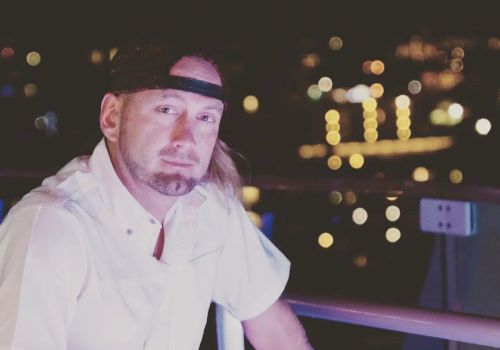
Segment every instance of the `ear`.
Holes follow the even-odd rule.
[[[107,93],[103,98],[101,103],[100,118],[100,128],[104,135],[109,141],[116,142],[119,134],[120,118],[121,111],[120,110],[122,101],[119,97],[111,93]]]

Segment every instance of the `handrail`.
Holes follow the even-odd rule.
[[[297,315],[378,328],[420,335],[476,344],[485,346],[500,347],[500,319],[476,315],[454,312],[440,311],[429,309],[413,307],[407,307],[373,303],[339,298],[334,300],[302,297],[293,297],[287,296],[287,300]]]

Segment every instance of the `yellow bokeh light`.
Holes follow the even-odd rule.
[[[420,93],[422,88],[422,84],[417,80],[413,80],[408,83],[408,91],[412,94],[416,94]]]
[[[313,155],[318,158],[322,158],[326,156],[328,152],[328,147],[324,144],[317,144],[312,146],[313,151]]]
[[[118,51],[118,48],[116,47],[114,47],[109,50],[109,56],[108,54],[109,60],[110,61],[112,61]]]
[[[360,268],[365,268],[367,265],[367,257],[362,255],[358,255],[360,256],[356,256],[353,260],[353,264],[357,267]]]
[[[247,95],[243,100],[243,107],[247,113],[252,114],[257,112],[259,108],[259,101],[257,97],[253,95]]]
[[[413,174],[413,180],[417,182],[425,182],[429,180],[430,176],[430,174],[427,168],[423,167],[418,167],[414,169]]]
[[[397,135],[400,140],[408,140],[410,138],[411,134],[411,130],[409,129],[398,129],[397,131]]]
[[[409,117],[411,113],[410,109],[407,108],[403,109],[398,108],[396,111],[396,116],[399,118],[407,118]]]
[[[243,186],[242,191],[242,199],[244,206],[248,209],[259,201],[260,197],[260,189],[254,186]]]
[[[463,70],[464,66],[463,61],[460,59],[455,58],[457,59],[452,59],[450,63],[450,70],[455,73],[461,72]]]
[[[339,132],[340,130],[340,124],[338,123],[327,123],[325,126],[327,132],[334,131]]]
[[[359,207],[354,210],[352,214],[352,218],[353,222],[357,224],[357,225],[361,225],[365,224],[368,218],[368,214],[366,210],[363,208]]]
[[[364,120],[363,125],[364,129],[369,130],[373,130],[377,129],[378,125],[378,123],[376,120],[376,119],[369,118]]]
[[[450,181],[454,184],[458,184],[462,182],[463,180],[463,173],[458,169],[454,169],[450,171],[449,176]]]
[[[370,70],[373,74],[377,75],[381,75],[384,71],[385,70],[385,66],[383,62],[379,60],[376,60],[372,62],[370,66]]]
[[[330,248],[334,243],[334,239],[331,233],[327,232],[322,232],[318,237],[318,242],[321,247],[327,249],[325,248]]]
[[[375,83],[370,86],[370,92],[371,96],[375,98],[379,98],[383,96],[384,92],[384,88],[382,84],[378,83]]]
[[[364,119],[376,119],[377,117],[377,112],[376,110],[368,111],[364,110],[366,111],[363,111],[363,115]]]
[[[362,102],[362,106],[365,111],[375,111],[377,107],[377,101],[373,98],[367,98]]]
[[[24,93],[26,97],[33,97],[37,95],[38,91],[38,89],[36,85],[32,83],[27,83],[24,87]]]
[[[396,124],[399,130],[400,129],[407,129],[409,128],[411,124],[411,120],[408,118],[399,118],[396,120]]]
[[[329,131],[326,136],[326,140],[328,144],[333,145],[333,146],[339,144],[341,139],[340,133],[336,131]]]
[[[310,145],[301,145],[298,151],[300,158],[305,159],[309,159],[313,157],[314,155],[314,151],[312,146]]]
[[[319,79],[318,84],[319,89],[323,92],[327,92],[331,90],[333,86],[333,83],[331,78],[327,77],[323,77]]]
[[[27,53],[26,59],[27,63],[31,66],[38,66],[41,62],[41,56],[38,52],[34,51]]]
[[[360,169],[364,164],[364,158],[361,154],[357,153],[355,153],[349,157],[349,163],[353,169]]]
[[[475,129],[478,134],[483,135],[483,136],[488,134],[490,131],[492,127],[491,123],[488,119],[484,118],[480,118],[480,119],[476,121],[475,125]]]
[[[253,223],[254,225],[260,229],[262,228],[262,221],[261,217],[258,213],[251,211],[247,211],[247,214],[250,219]]]
[[[387,207],[385,213],[387,220],[388,220],[392,222],[397,221],[400,217],[401,212],[400,211],[399,207],[398,207],[394,205],[391,205]]]
[[[392,228],[387,229],[385,236],[387,241],[391,243],[395,243],[400,240],[401,236],[401,234],[400,230],[394,227],[390,227]]]
[[[399,198],[396,196],[388,196],[385,198],[389,201],[395,201]]]
[[[328,158],[327,163],[328,167],[333,170],[337,170],[341,168],[342,164],[342,160],[339,156],[335,155],[333,155]]]
[[[400,95],[395,99],[395,103],[398,109],[408,109],[410,105],[411,101],[409,97],[406,95]]]
[[[313,100],[318,100],[321,98],[322,94],[322,92],[316,84],[311,84],[313,85],[310,85],[307,91],[308,96]]]
[[[357,197],[355,193],[351,191],[347,191],[344,195],[344,200],[346,204],[350,206],[355,204],[357,201]]]
[[[320,64],[320,59],[319,55],[315,54],[316,53],[313,53],[303,56],[302,63],[303,66],[307,68],[313,68]]]
[[[372,143],[376,141],[377,141],[378,137],[378,133],[376,130],[370,129],[371,130],[366,130],[364,133],[364,137],[367,142]]]
[[[456,48],[452,49],[451,54],[452,58],[457,58],[459,59],[464,58],[465,53],[463,49],[464,48],[458,47],[454,47]]]
[[[103,63],[104,61],[104,54],[99,50],[95,49],[91,51],[90,56],[90,60],[92,64],[99,65]]]
[[[327,123],[338,123],[340,119],[340,115],[338,111],[334,109],[329,109],[325,114],[325,119]]]
[[[337,205],[341,203],[342,201],[342,194],[338,191],[332,191],[329,195],[329,200],[333,205]]]
[[[331,50],[337,51],[341,49],[343,46],[343,42],[341,38],[337,36],[335,36],[330,38],[328,43]]]

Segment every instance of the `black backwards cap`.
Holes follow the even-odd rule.
[[[221,75],[218,67],[210,58],[200,53],[178,50],[159,45],[149,44],[147,45],[132,45],[120,48],[111,62],[110,77],[109,82],[108,91],[116,94],[136,92],[149,89],[174,89],[187,91],[218,99],[225,103],[226,101],[224,87],[197,79],[170,75],[169,72],[172,66],[182,58],[188,56],[198,57],[210,63]]]

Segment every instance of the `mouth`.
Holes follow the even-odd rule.
[[[166,164],[171,167],[183,168],[187,168],[192,167],[195,163],[187,161],[180,160],[162,159],[162,162]]]

